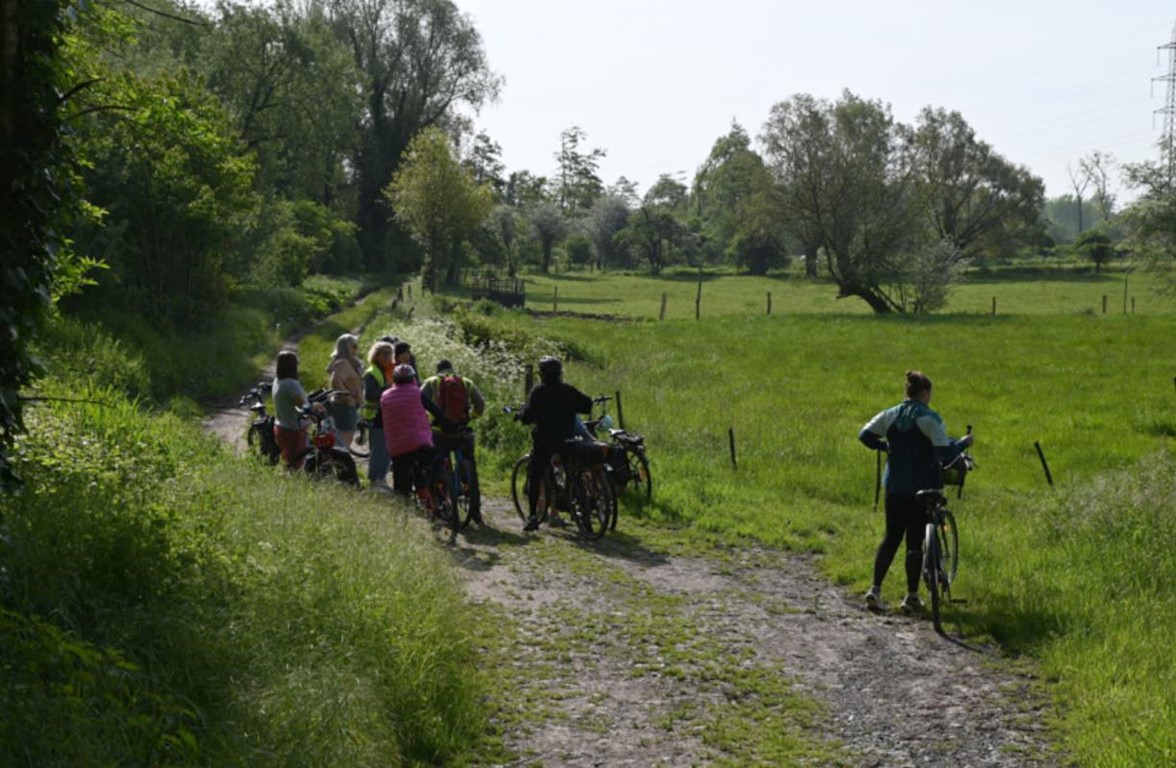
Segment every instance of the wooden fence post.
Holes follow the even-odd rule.
[[[1108,299],[1107,295],[1103,293],[1102,298],[1102,314],[1107,314]]]
[[[771,316],[772,306],[772,295],[769,290],[767,293],[767,315]]]
[[[991,311],[991,316],[996,316],[997,310],[997,299],[994,295],[992,298]]]
[[[698,282],[696,298],[696,320],[700,320],[700,311],[702,287],[702,273],[700,268],[699,278]]]
[[[737,469],[736,452],[734,429],[731,427],[728,432],[729,440],[729,444],[730,458],[733,470]]]
[[[1053,487],[1053,480],[1045,457],[1039,442],[1035,441],[1034,445],[1044,470],[1047,481],[1051,488]]]
[[[555,286],[553,293],[553,312],[558,312],[558,286]]]
[[[661,303],[659,315],[659,321],[664,321],[665,316],[666,312],[667,302],[667,293],[663,292],[661,296]]]
[[[616,406],[618,427],[623,430],[624,428],[623,407],[622,406],[621,392],[618,390],[614,394]]]

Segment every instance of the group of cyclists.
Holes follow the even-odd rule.
[[[358,339],[349,333],[339,337],[327,370],[334,395],[331,405],[338,437],[348,445],[360,418],[367,422],[371,443],[368,476],[372,488],[387,488],[386,477],[391,468],[394,492],[407,497],[437,469],[442,455],[459,448],[471,464],[470,515],[474,524],[483,525],[474,449],[474,435],[467,422],[483,414],[486,402],[474,382],[457,374],[448,359],[437,362],[435,374],[421,383],[410,344],[390,335],[381,338],[368,349],[366,369],[357,359]],[[859,432],[859,439],[866,447],[887,453],[885,473],[881,481],[885,489],[885,533],[875,554],[872,584],[864,599],[870,610],[883,610],[881,586],[901,543],[906,542],[905,573],[907,590],[901,606],[905,612],[918,612],[923,608],[918,594],[924,528],[927,514],[915,497],[920,489],[942,487],[942,467],[972,445],[971,433],[960,439],[948,438],[941,416],[930,408],[932,382],[923,372],[913,370],[906,372],[905,400],[876,414]],[[540,382],[531,389],[516,419],[533,427],[527,488],[528,521],[523,530],[534,531],[539,527],[537,512],[542,477],[553,456],[582,429],[577,414],[591,412],[592,398],[563,381],[561,360],[547,355],[538,362]],[[307,401],[298,381],[298,355],[286,349],[279,353],[273,391],[276,439],[287,462],[302,454],[307,437],[296,408]]]
[[[328,405],[314,404],[316,410],[329,410],[339,442],[349,447],[361,422],[366,425],[370,447],[367,474],[370,487],[410,498],[416,488],[424,487],[440,470],[444,455],[458,449],[469,462],[470,521],[484,527],[475,456],[475,436],[468,423],[484,414],[486,402],[475,382],[458,374],[449,360],[439,360],[434,374],[421,382],[411,344],[394,336],[383,336],[368,348],[365,365],[358,359],[359,339],[353,334],[340,335],[326,369],[332,394]],[[528,532],[538,528],[537,508],[541,478],[553,455],[582,428],[577,415],[591,413],[592,399],[562,380],[562,363],[557,357],[545,356],[538,363],[540,382],[531,389],[524,405],[514,418],[532,426],[532,448],[528,476]],[[307,403],[307,395],[299,380],[298,354],[288,349],[279,353],[272,391],[275,414],[275,435],[284,462],[296,470],[307,443],[307,430],[297,409]],[[391,473],[391,488],[386,481]]]

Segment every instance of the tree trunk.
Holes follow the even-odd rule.
[[[818,277],[819,260],[818,247],[807,243],[804,247],[804,258],[805,272],[807,277],[814,278]]]
[[[891,303],[875,290],[867,286],[856,284],[841,285],[838,298],[855,297],[863,299],[876,314],[890,314],[896,310]]]

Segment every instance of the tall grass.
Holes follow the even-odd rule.
[[[484,730],[480,678],[472,672],[479,630],[444,555],[423,522],[389,500],[307,480],[232,457],[195,427],[171,416],[149,416],[116,391],[66,381],[51,393],[89,402],[41,404],[28,412],[29,432],[18,444],[15,461],[28,486],[22,495],[6,499],[0,527],[0,668],[11,671],[0,676],[0,765],[215,765],[284,766],[444,764],[458,759]]]

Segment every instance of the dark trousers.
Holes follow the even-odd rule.
[[[412,495],[414,488],[421,488],[426,487],[431,478],[438,474],[438,462],[437,455],[431,446],[424,446],[413,451],[392,457],[393,490],[397,493],[407,497]]]
[[[438,455],[442,456],[456,450],[460,450],[469,467],[469,493],[471,516],[477,518],[480,512],[480,492],[475,455],[475,437],[473,432],[469,430],[454,434],[434,432],[434,447]]]
[[[880,587],[902,541],[906,540],[906,560],[905,565],[908,593],[917,593],[921,574],[923,537],[929,516],[922,503],[912,494],[897,494],[887,492],[885,500],[886,532],[876,554],[874,566],[874,585]]]

